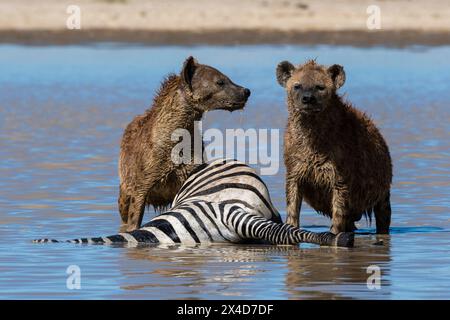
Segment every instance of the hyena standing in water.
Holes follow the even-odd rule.
[[[297,67],[284,60],[278,65],[276,73],[279,84],[286,89],[289,115],[284,142],[284,157],[286,168],[287,223],[299,227],[299,214],[302,198],[316,210],[332,219],[331,231],[335,233],[352,231],[356,229],[354,222],[360,220],[363,214],[370,215],[374,210],[377,233],[388,233],[391,219],[390,194],[390,187],[392,179],[392,167],[390,154],[386,142],[372,121],[364,114],[345,102],[336,92],[345,82],[345,73],[341,65],[326,67],[311,61]]]
[[[122,138],[119,163],[120,191],[118,203],[122,222],[128,231],[134,230],[140,227],[146,205],[151,205],[157,209],[161,209],[169,206],[182,185],[198,165],[193,163],[195,148],[192,140],[191,156],[192,162],[179,164],[174,163],[171,158],[172,150],[179,141],[172,141],[172,133],[179,128],[188,130],[192,139],[201,134],[194,135],[195,127],[194,122],[201,120],[203,113],[210,110],[221,109],[231,111],[243,108],[250,94],[250,90],[235,84],[230,79],[215,68],[205,65],[199,64],[193,57],[189,57],[184,63],[180,75],[169,75],[162,84],[154,99],[152,107],[143,114],[136,117],[127,127]]]

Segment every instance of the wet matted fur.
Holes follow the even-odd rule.
[[[284,158],[286,170],[287,223],[297,227],[299,223],[299,214],[302,198],[317,211],[333,219],[331,231],[336,234],[355,230],[354,222],[360,220],[364,213],[369,217],[374,210],[376,221],[377,233],[388,233],[391,215],[390,200],[390,189],[392,178],[392,166],[390,154],[386,142],[372,121],[363,113],[345,101],[335,92],[345,83],[345,72],[341,65],[323,66],[312,60],[296,67],[285,60],[278,65],[276,73],[279,84],[286,89],[289,115],[284,141]]]

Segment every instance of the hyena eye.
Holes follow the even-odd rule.
[[[302,87],[302,85],[298,83],[294,84],[293,88],[296,90],[300,90]]]
[[[216,81],[216,84],[219,86],[223,86],[225,83],[226,82],[222,79],[220,79]]]
[[[321,85],[317,85],[316,88],[317,90],[322,91],[326,88],[325,87]]]

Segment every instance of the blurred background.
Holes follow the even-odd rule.
[[[132,42],[152,44],[239,44],[262,43],[313,43],[356,44],[360,45],[375,44],[403,45],[408,44],[445,44],[449,43],[450,19],[450,6],[447,0],[357,0],[325,0],[321,1],[305,0],[171,0],[167,1],[149,0],[85,0],[69,1],[47,0],[18,0],[12,1],[0,0],[0,40],[24,43],[62,43],[110,41]],[[76,6],[81,18],[81,29],[68,30],[66,22],[71,13],[75,12],[72,6]],[[376,28],[367,26],[368,20],[378,15],[382,21]]]

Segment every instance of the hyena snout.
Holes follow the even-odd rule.
[[[306,105],[314,104],[317,103],[317,99],[313,94],[309,93],[304,93],[301,98],[302,103]]]
[[[230,97],[230,102],[227,109],[231,111],[236,110],[243,109],[249,98],[251,94],[251,91],[247,88],[239,86],[236,85],[231,92]]]
[[[234,89],[235,99],[238,102],[247,102],[247,101],[251,94],[251,91],[247,88],[239,86],[236,86],[235,91]]]
[[[247,99],[250,97],[251,93],[251,91],[247,88],[243,88],[243,94],[246,100]]]

